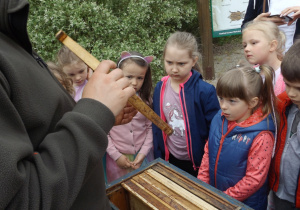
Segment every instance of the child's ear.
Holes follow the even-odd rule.
[[[249,103],[249,108],[253,109],[253,108],[257,106],[259,102],[259,98],[257,97],[255,97],[251,99]]]
[[[193,57],[193,65],[194,67],[197,62],[199,58],[200,57],[197,56]]]
[[[271,52],[276,51],[278,44],[277,40],[272,40],[270,43],[271,48],[270,49]]]

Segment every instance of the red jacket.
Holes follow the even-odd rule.
[[[270,188],[275,192],[277,192],[279,184],[280,174],[280,163],[285,144],[286,137],[287,131],[287,115],[288,117],[287,109],[292,103],[292,102],[285,92],[284,92],[277,97],[279,98],[278,105],[278,111],[280,118],[280,124],[277,135],[277,140],[275,154],[274,158],[272,160],[270,169],[269,174],[269,180]],[[295,201],[296,208],[300,208],[300,179],[298,175],[298,185],[295,194],[296,194]]]

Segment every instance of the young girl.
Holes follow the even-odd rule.
[[[255,68],[251,67],[238,67],[225,73],[217,82],[217,94],[219,98],[221,109],[212,121],[209,135],[209,139],[205,146],[205,151],[199,171],[198,178],[251,207],[257,210],[262,209],[266,209],[267,205],[268,188],[267,177],[273,150],[275,127],[273,121],[275,102],[275,97],[272,85],[273,77],[273,70],[265,65]],[[263,82],[260,72],[265,75],[265,81]]]
[[[58,61],[58,65],[68,77],[72,79],[75,91],[74,100],[77,102],[80,98],[81,100],[83,90],[85,85],[86,85],[89,75],[89,68],[84,62],[65,46],[63,46],[58,53],[57,59]]]
[[[152,123],[144,116],[139,111],[130,123],[113,127],[108,134],[109,143],[108,143],[106,159],[106,171],[107,181],[111,182],[135,169],[139,168],[140,166],[153,160],[153,153],[152,149],[153,145],[152,131],[151,127]],[[123,70],[124,76],[128,78],[131,87],[135,89],[137,94],[143,101],[149,105],[152,104],[151,98],[152,84],[150,63],[153,59],[152,55],[144,57],[142,54],[135,52],[122,52],[121,57],[117,66]]]
[[[163,54],[164,66],[168,76],[164,77],[161,81],[157,83],[154,93],[153,104],[154,111],[173,128],[174,132],[172,135],[168,136],[160,130],[157,126],[153,125],[154,158],[160,157],[194,176],[197,176],[197,168],[199,168],[204,151],[204,146],[208,137],[211,121],[219,109],[219,105],[214,86],[203,81],[200,72],[199,74],[200,67],[198,63],[200,56],[196,39],[192,34],[184,32],[176,32],[167,39]]]
[[[68,76],[53,62],[47,62],[48,67],[57,79],[63,86],[72,97],[74,97],[74,93],[75,93],[73,85],[72,79],[68,78]]]
[[[284,91],[285,91],[285,84],[282,76],[280,67],[283,56],[285,41],[285,36],[283,32],[279,30],[276,24],[270,21],[258,21],[256,22],[249,22],[245,27],[242,33],[244,52],[245,56],[249,63],[254,65],[258,64],[260,65],[265,64],[272,67],[275,72],[275,77],[273,82],[275,95],[278,95]]]

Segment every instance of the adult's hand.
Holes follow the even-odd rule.
[[[283,25],[286,24],[285,20],[283,18],[279,17],[270,17],[270,14],[272,13],[262,13],[259,15],[253,20],[254,22],[259,21],[271,21],[275,23],[275,24],[279,26],[279,25]]]
[[[119,125],[129,123],[132,119],[137,113],[138,112],[133,106],[128,103],[127,104],[124,108],[120,113],[119,115],[115,117],[115,125]]]
[[[289,7],[283,10],[281,13],[282,16],[286,16],[291,13],[293,12],[295,13],[289,16],[292,17],[292,21],[291,19],[288,23],[288,25],[290,25],[296,20],[300,17],[300,6],[292,6],[294,7]]]
[[[133,88],[129,87],[129,83],[127,79],[123,77],[123,73],[121,69],[116,69],[110,72],[108,70],[116,68],[116,64],[113,61],[107,60],[101,62],[92,75],[85,87],[81,98],[90,98],[98,101],[102,103],[106,106],[113,112],[114,116],[116,116],[122,111],[126,104],[129,98],[130,97],[135,94],[135,90]]]

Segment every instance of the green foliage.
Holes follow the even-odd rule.
[[[55,34],[61,29],[100,60],[108,59],[116,61],[122,51],[137,51],[145,55],[154,55],[156,59],[151,64],[153,72],[153,83],[157,82],[164,74],[161,58],[162,53],[165,42],[171,33],[178,30],[191,32],[196,35],[198,33],[197,8],[196,1],[184,0],[175,0],[171,1],[159,0],[91,0],[87,1],[79,0],[29,0],[30,4],[30,13],[28,25],[28,31],[35,50],[47,61],[54,60],[57,53],[61,45],[55,38]]]

